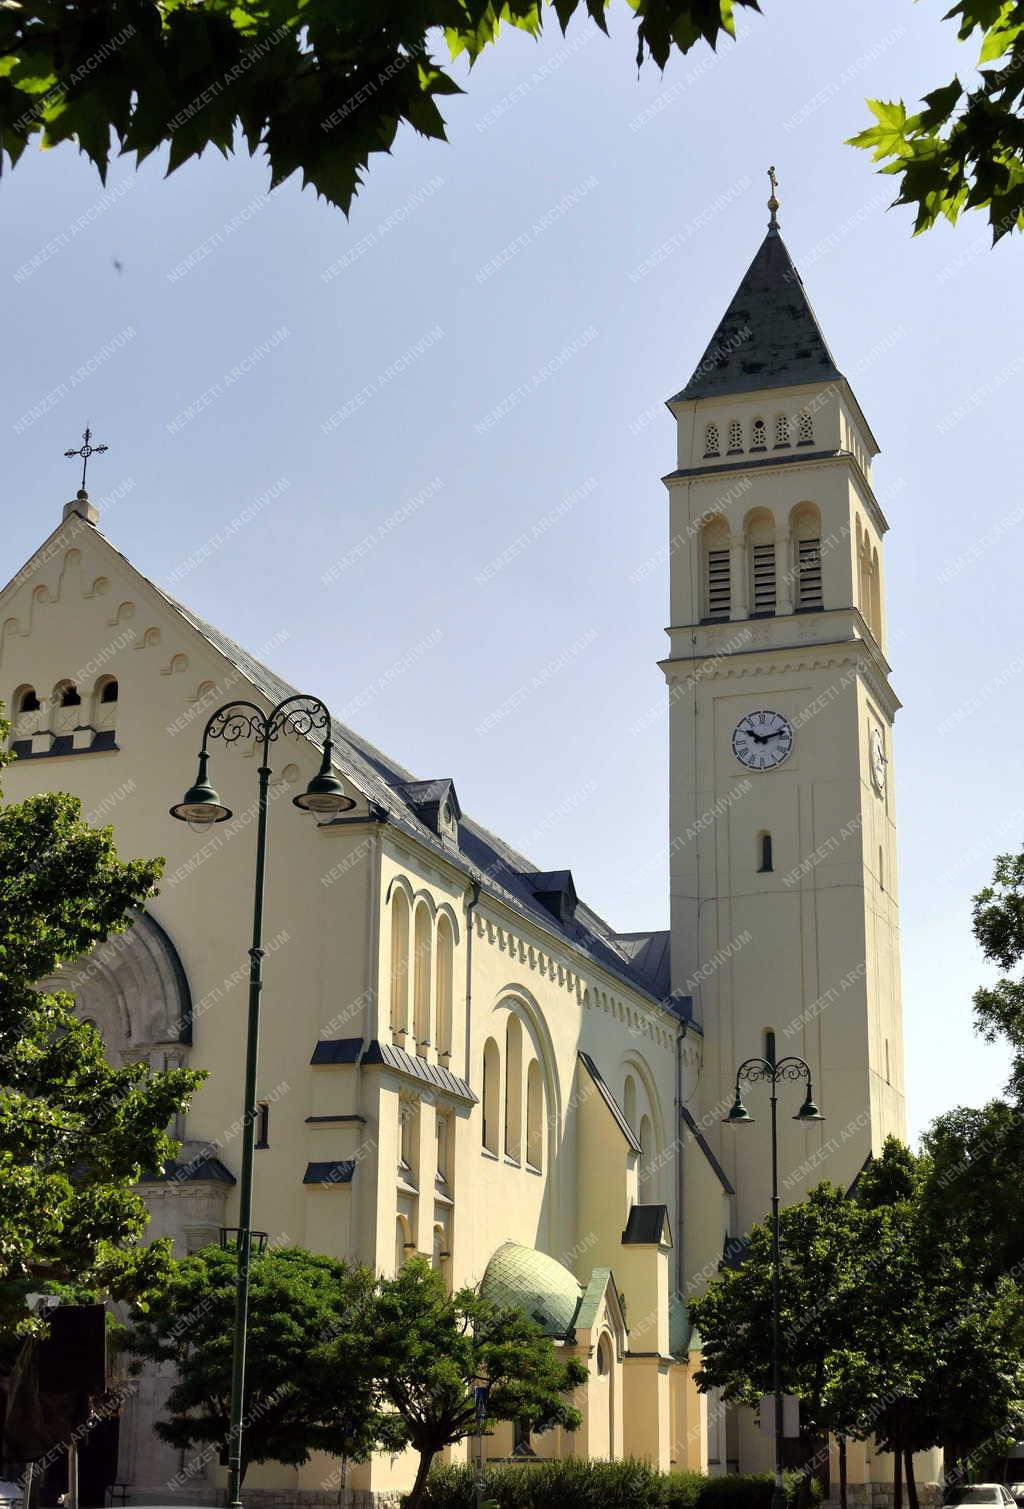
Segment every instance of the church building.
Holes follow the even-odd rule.
[[[770,1184],[767,1087],[743,1084],[755,1128],[725,1126],[743,1060],[802,1056],[826,1121],[795,1121],[807,1083],[780,1085],[782,1199],[796,1202],[822,1177],[848,1188],[887,1135],[905,1130],[891,726],[897,708],[884,651],[883,517],[870,482],[877,445],[852,389],[835,363],[779,231],[773,198],[770,227],[691,378],[669,401],[678,446],[667,483],[670,590],[668,644],[671,928],[622,934],[581,900],[571,866],[547,873],[461,810],[457,773],[411,772],[340,723],[331,727],[333,768],[354,806],[321,824],[291,805],[320,767],[323,734],[283,736],[273,744],[253,1225],[273,1244],[295,1244],[388,1271],[423,1253],[453,1286],[478,1283],[497,1301],[517,1304],[587,1368],[580,1430],[533,1436],[507,1425],[485,1441],[486,1457],[645,1457],[660,1469],[765,1470],[772,1445],[750,1416],[696,1390],[701,1348],[686,1306],[725,1262],[742,1262],[744,1233],[767,1213]],[[160,892],[131,928],[61,974],[114,1060],[210,1071],[181,1127],[178,1160],[144,1187],[154,1237],[169,1235],[182,1256],[237,1223],[258,747],[250,738],[211,740],[209,777],[234,815],[201,833],[167,815],[190,781],[209,715],[236,698],[268,711],[294,689],[232,640],[168,595],[114,547],[84,489],[0,599],[0,689],[18,758],[3,774],[8,802],[48,789],[77,794],[88,822],[112,825],[121,857],[167,856]],[[153,1432],[169,1379],[147,1372],[120,1419],[117,1474],[136,1502],[213,1502],[224,1469],[166,1447]],[[339,1463],[320,1456],[302,1468],[253,1467],[245,1488],[302,1498],[339,1490]],[[387,1493],[410,1486],[412,1459],[382,1457],[348,1470],[348,1488]],[[850,1482],[892,1479],[869,1448],[850,1449]]]

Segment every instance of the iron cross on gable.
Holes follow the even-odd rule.
[[[64,453],[67,458],[81,457],[83,464],[81,487],[81,492],[85,493],[87,464],[90,457],[95,454],[102,454],[108,450],[108,446],[104,444],[94,446],[90,443],[92,438],[91,430],[88,425],[83,433],[83,446],[77,449],[69,449]]]

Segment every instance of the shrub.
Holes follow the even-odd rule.
[[[576,1457],[552,1461],[488,1464],[483,1471],[482,1500],[493,1502],[500,1509],[770,1509],[774,1478],[769,1474],[750,1474],[707,1477],[686,1470],[663,1475],[643,1461],[588,1462]],[[440,1465],[430,1472],[423,1509],[476,1509],[475,1469],[466,1465]],[[802,1474],[795,1472],[785,1475],[788,1505],[796,1506]],[[820,1484],[813,1479],[811,1493],[803,1502],[811,1509],[821,1500]]]

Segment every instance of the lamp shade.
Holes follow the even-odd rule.
[[[752,1124],[755,1120],[749,1113],[742,1101],[739,1087],[737,1083],[733,1106],[725,1119],[728,1124],[736,1125],[741,1124]]]
[[[207,773],[208,752],[204,749],[200,754],[196,781],[185,794],[182,801],[169,809],[172,816],[193,826],[204,826],[224,821],[231,817],[231,810],[221,803],[219,796],[208,780]]]
[[[310,781],[305,791],[293,799],[293,804],[301,810],[311,812],[319,818],[332,817],[355,808],[356,802],[346,793],[343,784],[331,771],[332,743],[329,738],[325,743],[320,771]]]
[[[826,1119],[817,1106],[813,1098],[812,1087],[808,1080],[808,1087],[804,1101],[794,1119],[803,1122],[822,1121]]]

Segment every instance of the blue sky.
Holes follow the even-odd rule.
[[[582,21],[537,43],[510,31],[471,72],[465,97],[446,102],[450,146],[401,133],[391,156],[377,159],[349,220],[292,182],[270,195],[261,162],[210,156],[164,181],[159,163],[115,162],[106,189],[71,147],[26,158],[0,185],[0,269],[6,339],[2,402],[6,495],[4,577],[34,549],[78,484],[63,454],[88,421],[111,452],[94,463],[93,497],[110,499],[102,527],[136,564],[422,776],[453,775],[464,807],[548,868],[572,867],[580,892],[621,930],[667,925],[667,732],[662,674],[667,587],[664,475],[673,465],[673,423],[661,402],[687,379],[765,230],[766,165],[779,169],[782,230],[840,366],[851,379],[881,445],[875,485],[892,528],[887,547],[890,658],[902,700],[895,751],[901,842],[904,992],[911,1130],[954,1103],[979,1103],[1001,1086],[1006,1056],[973,1035],[969,995],[987,975],[969,929],[969,897],[989,877],[992,855],[1024,840],[1019,555],[1024,512],[1015,462],[1023,385],[1018,237],[991,251],[981,217],[912,241],[910,211],[886,209],[894,187],[842,141],[866,123],[865,95],[916,98],[972,63],[932,2],[774,0],[764,17],[740,16],[740,42],[635,73],[633,29],[625,5],[612,8],[610,41]]]

